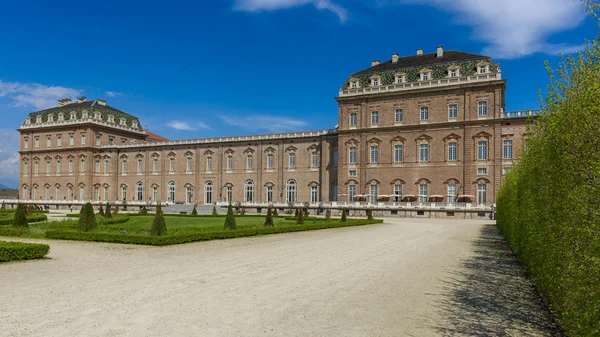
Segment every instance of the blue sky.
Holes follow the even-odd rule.
[[[488,54],[500,63],[504,78],[508,79],[506,103],[507,110],[539,108],[537,88],[545,88],[547,81],[543,61],[558,62],[557,53],[571,53],[581,48],[585,40],[597,37],[597,23],[584,14],[581,2],[570,0],[372,0],[303,0],[143,1],[80,1],[7,1],[0,3],[0,20],[3,24],[0,58],[0,110],[3,120],[0,130],[0,182],[14,182],[18,176],[18,136],[16,130],[28,112],[55,105],[58,98],[86,95],[88,99],[105,98],[108,104],[137,116],[151,130],[172,139],[178,139],[331,128],[337,124],[337,107],[334,97],[349,74],[367,67],[373,59],[388,60],[395,51],[401,55],[413,55],[418,47],[432,53],[439,44],[446,49]]]

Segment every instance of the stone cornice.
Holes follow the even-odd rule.
[[[33,122],[29,124],[23,123],[17,131],[21,132],[25,131],[29,131],[38,129],[53,128],[68,127],[89,124],[101,126],[107,128],[134,133],[140,135],[145,135],[145,131],[127,126],[112,123],[104,122],[104,121],[92,118],[86,118],[88,119],[69,120],[48,122],[36,123]]]

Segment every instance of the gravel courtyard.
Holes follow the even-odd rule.
[[[49,259],[16,263],[0,264],[1,299],[0,304],[0,336],[482,336],[551,336],[555,330],[540,301],[491,222],[470,220],[386,219],[386,224],[197,243],[166,247],[152,247],[65,241],[23,240],[51,244]]]

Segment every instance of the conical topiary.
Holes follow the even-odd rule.
[[[218,215],[217,211],[216,206],[213,206],[212,212],[212,216],[213,214],[214,216]]]
[[[195,215],[194,216],[198,215],[196,207],[196,204],[194,204],[193,211],[192,209],[191,215]]]
[[[13,227],[20,228],[26,228],[28,227],[27,216],[27,208],[28,207],[23,204],[19,203],[16,210],[12,224]]]
[[[5,203],[2,203],[1,208],[0,206],[0,210],[5,210],[6,208]]]
[[[111,211],[111,207],[109,203],[107,203],[106,206],[106,210],[104,214],[104,217],[107,219],[111,219],[112,217]]]
[[[139,214],[147,215],[148,213],[148,211],[145,205],[144,204],[139,212]]]
[[[275,208],[273,212],[273,216],[276,217],[278,217],[279,216],[277,208]]]
[[[325,219],[328,219],[328,221],[331,217],[331,210],[329,209],[327,209],[325,213]]]
[[[164,216],[162,210],[160,203],[156,206],[156,211],[151,230],[150,229],[150,234],[154,236],[159,236],[164,235],[167,233],[167,229]]]
[[[85,231],[89,231],[97,227],[96,219],[94,213],[93,206],[89,202],[84,205],[80,214],[79,221],[77,226],[79,230]]]
[[[341,220],[341,222],[345,222],[347,221],[346,210],[347,209],[342,209],[342,214],[340,222]]]
[[[367,210],[367,216],[368,220],[373,220],[373,211],[371,210]]]
[[[304,224],[304,218],[303,213],[304,213],[301,209],[298,213],[297,218],[297,222],[295,223],[300,224]]]
[[[98,214],[102,216],[104,216],[104,212],[103,207],[101,204],[99,207]]]
[[[236,227],[236,222],[235,217],[233,213],[233,209],[231,204],[229,204],[226,216],[224,227],[225,229],[229,229],[234,230],[238,227]]]
[[[269,227],[273,227],[274,225],[273,217],[272,215],[271,208],[268,208],[268,209],[265,221],[264,226]]]
[[[297,207],[295,210],[294,217],[297,219],[298,218],[299,210]]]

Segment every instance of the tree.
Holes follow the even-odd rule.
[[[27,215],[27,208],[28,207],[23,204],[19,203],[16,210],[12,224],[13,227],[20,228],[28,228]]]
[[[213,216],[217,216],[218,215],[217,211],[216,206],[213,206],[212,213]]]
[[[229,204],[227,211],[224,227],[225,229],[229,229],[234,230],[238,227],[236,227],[236,222],[235,217],[233,213],[233,209],[231,204]]]
[[[160,203],[158,203],[156,210],[155,216],[153,222],[152,227],[150,231],[150,235],[157,236],[161,236],[166,234],[167,233],[167,229],[164,216],[162,210]]]
[[[274,217],[278,217],[279,216],[277,208],[274,208],[273,215]]]
[[[112,217],[111,211],[111,207],[109,203],[107,203],[106,206],[106,212],[104,213],[104,217],[107,219],[111,219]]]
[[[348,221],[347,220],[346,211],[347,213],[346,209],[342,209],[342,213],[341,220],[339,221],[344,222]]]
[[[271,208],[268,208],[268,209],[265,221],[264,226],[269,227],[273,227],[274,225],[273,217],[272,215]]]
[[[196,205],[198,204],[194,204],[194,205],[191,215],[195,216],[198,215]]]
[[[102,205],[99,206],[98,214],[102,216],[103,216],[105,215]]]
[[[89,231],[97,227],[97,224],[92,204],[88,202],[84,205],[80,214],[79,220],[77,226],[79,230],[85,231]]]
[[[303,213],[305,213],[301,210],[296,214],[298,214],[297,217],[297,221],[296,223],[300,225],[303,224],[304,224],[304,218]],[[297,210],[298,212],[298,209]]]

